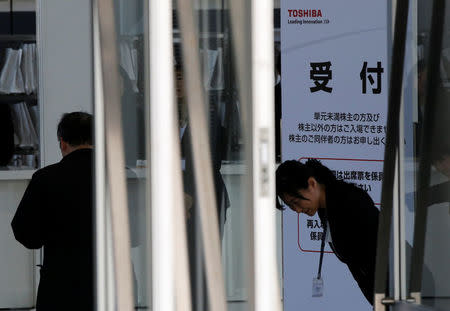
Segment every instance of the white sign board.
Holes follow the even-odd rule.
[[[353,0],[334,1],[330,0],[282,0],[281,17],[282,91],[282,160],[318,158],[336,174],[337,178],[353,183],[366,190],[376,203],[380,202],[386,127],[388,88],[388,12],[387,1]],[[341,263],[327,246],[325,250],[322,272],[324,283],[324,293],[322,297],[312,297],[312,279],[317,276],[322,230],[318,216],[298,215],[288,209],[283,213],[283,251],[284,311],[303,310],[313,311],[342,310],[370,310],[371,306],[364,297],[345,264]]]

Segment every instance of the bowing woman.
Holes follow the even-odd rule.
[[[318,213],[324,228],[325,233],[323,237],[321,255],[322,259],[325,238],[329,243],[331,248],[340,261],[346,264],[367,300],[373,305],[374,287],[374,279],[379,211],[375,206],[370,196],[363,190],[354,185],[335,178],[334,174],[317,160],[310,159],[305,164],[292,160],[281,163],[276,172],[276,193],[281,202],[277,199],[277,208],[283,210],[283,203],[296,213],[303,213],[312,216]]]

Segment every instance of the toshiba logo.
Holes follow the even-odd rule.
[[[322,13],[320,9],[297,9],[299,10],[293,9],[288,9],[289,18],[290,17],[322,17]]]

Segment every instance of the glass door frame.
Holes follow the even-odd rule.
[[[146,70],[146,118],[148,139],[145,146],[151,167],[147,169],[147,189],[151,189],[146,201],[147,218],[152,227],[147,233],[151,263],[150,283],[149,287],[153,310],[189,310],[190,301],[185,232],[183,228],[183,198],[181,184],[181,166],[175,119],[175,109],[173,76],[172,7],[171,1],[158,1],[150,0],[145,2],[148,19],[145,24],[147,65]],[[112,310],[117,302],[119,311],[132,309],[132,292],[128,226],[120,105],[118,90],[118,60],[116,48],[114,25],[114,2],[110,0],[95,0],[93,4],[95,77],[96,147],[96,280],[97,310]],[[281,310],[279,279],[277,275],[276,250],[275,165],[274,109],[273,3],[269,0],[259,0],[247,5],[244,11],[239,11],[239,1],[232,1],[231,22],[244,27],[245,19],[250,20],[251,28],[234,29],[234,37],[238,37],[238,33],[248,33],[235,41],[237,55],[250,60],[242,69],[249,69],[250,87],[242,99],[250,108],[243,121],[250,135],[246,138],[251,148],[247,162],[253,196],[250,203],[252,207],[251,229],[252,287],[254,291],[250,308],[258,310]],[[205,251],[213,254],[206,258],[209,274],[221,269],[220,249],[213,250],[214,240],[205,243]],[[208,289],[218,303],[211,310],[223,310],[226,303],[222,285],[217,288],[212,281]],[[181,28],[182,37],[195,38],[195,30]],[[191,117],[196,118],[203,115],[195,110],[196,101],[190,100]],[[196,96],[201,95],[198,86],[192,85],[186,91]],[[197,187],[207,187],[210,179],[206,178],[203,182],[197,180]],[[200,72],[200,65],[190,63],[191,72]],[[185,20],[184,25],[193,24],[194,11],[189,9],[192,20]],[[204,234],[218,229],[204,227]],[[214,191],[204,191],[213,195],[206,202],[213,202]],[[181,257],[181,264],[174,265],[176,256]],[[199,137],[206,130],[200,128]],[[247,43],[252,48],[246,51]],[[244,41],[250,37],[250,43]],[[201,105],[201,96],[197,103]]]

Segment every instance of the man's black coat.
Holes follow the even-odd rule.
[[[369,195],[363,190],[351,184],[346,183],[342,181],[338,181],[326,187],[326,210],[319,209],[319,216],[322,221],[328,220],[332,241],[331,246],[334,252],[339,259],[346,264],[367,300],[373,305],[374,287],[374,280],[377,240],[378,222],[379,212]]]
[[[59,163],[48,166],[36,172],[27,188],[18,208],[12,222],[12,228],[16,239],[26,247],[32,249],[44,248],[44,262],[42,268],[37,300],[37,311],[70,310],[93,310],[93,198],[92,149],[79,149],[65,156]]]

